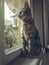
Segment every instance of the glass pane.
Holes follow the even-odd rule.
[[[22,21],[19,20],[18,16],[19,12],[24,4],[24,2],[27,0],[5,0],[4,3],[4,37],[5,41],[4,45],[5,51],[7,51],[12,48],[22,45],[22,34],[23,26],[22,23],[23,25]],[[29,1],[28,0],[28,2],[29,2]]]

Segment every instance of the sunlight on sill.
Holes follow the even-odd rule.
[[[5,50],[4,53],[6,55],[8,55],[16,51],[17,51],[22,48],[22,44],[20,45],[18,45],[9,49]]]
[[[33,60],[30,65],[37,65],[39,60],[40,59],[33,59]]]

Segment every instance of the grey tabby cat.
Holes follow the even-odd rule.
[[[41,51],[42,46],[41,45],[40,40],[39,33],[36,27],[35,28],[34,19],[32,17],[31,10],[28,4],[28,2],[25,2],[24,8],[22,8],[22,10],[20,12],[18,17],[22,20],[23,20],[23,38],[22,36],[23,40],[23,47],[24,51],[23,49],[24,53],[22,53],[27,55],[28,54],[32,56],[34,55],[38,55]]]

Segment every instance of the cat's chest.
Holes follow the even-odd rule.
[[[34,28],[33,24],[25,24],[27,23],[23,24],[23,34],[26,40],[30,39],[33,35],[34,37],[35,30],[35,26]]]
[[[24,23],[23,26],[23,30],[24,30],[26,34],[31,34],[32,33],[34,28],[32,23],[30,24]]]

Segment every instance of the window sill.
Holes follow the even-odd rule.
[[[22,48],[22,44],[17,46],[16,46],[4,51],[4,54],[7,55],[8,55],[16,51],[17,51]]]

